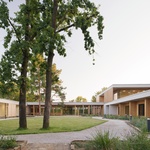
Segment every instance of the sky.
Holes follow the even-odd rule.
[[[150,0],[92,0],[96,5],[100,5],[99,10],[104,19],[103,24],[104,24],[103,39],[101,40],[98,39],[96,27],[92,27],[90,30],[92,36],[94,40],[96,53],[94,55],[95,61],[95,65],[93,65],[93,56],[90,56],[84,48],[84,42],[82,34],[80,30],[74,31],[72,37],[67,39],[66,47],[67,55],[66,57],[59,56],[56,52],[53,63],[56,63],[58,69],[62,70],[60,78],[63,82],[63,86],[67,88],[65,91],[66,93],[66,101],[76,99],[79,95],[85,98],[89,101],[91,101],[91,97],[98,91],[99,91],[104,87],[108,87],[114,84],[150,84],[150,68],[149,70],[150,61]],[[3,45],[3,36],[6,34],[0,29],[0,58],[4,51]],[[14,9],[17,6],[12,4],[11,8]]]

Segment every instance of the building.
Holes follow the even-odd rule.
[[[100,94],[97,97],[97,98],[96,102],[66,102],[62,103],[58,102],[52,102],[52,106],[51,108],[50,115],[56,116],[61,115],[93,115],[104,116],[104,114],[118,115],[121,116],[129,115],[136,116],[141,116],[150,117],[150,84],[113,84],[108,88]],[[14,117],[19,115],[19,102],[10,100],[0,99],[0,117]],[[26,105],[26,111],[27,115],[43,115],[44,111],[44,103],[32,102],[27,102]]]
[[[17,101],[2,99],[0,99],[0,118],[14,117],[19,116],[19,103]]]
[[[141,116],[150,117],[150,84],[115,84],[111,86],[106,90],[100,94],[99,94],[97,98],[97,102],[104,102],[104,114],[108,114],[124,116],[124,115]]]
[[[95,115],[102,116],[104,111],[103,108],[104,103],[102,102],[64,102],[63,104],[59,102],[52,102],[51,112],[49,113],[53,116],[68,115]],[[44,103],[39,104],[38,102],[27,102],[27,115],[43,115],[44,111]],[[41,111],[39,111],[39,108],[41,108]]]

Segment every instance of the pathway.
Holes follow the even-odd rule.
[[[133,131],[134,129],[128,125],[125,121],[119,120],[108,120],[108,122],[102,124],[95,127],[90,128],[85,130],[75,132],[71,132],[53,133],[35,134],[19,135],[17,136],[17,140],[24,140],[28,142],[28,145],[30,145],[30,147],[28,150],[30,150],[31,147],[32,150],[35,149],[31,146],[36,146],[35,150],[65,150],[69,149],[69,145],[72,141],[77,140],[88,140],[94,136],[97,132],[102,131],[100,132],[108,131],[112,137],[118,137],[121,139],[122,139]],[[45,148],[41,149],[39,149],[40,145],[44,145]],[[94,118],[98,119],[100,118],[96,117]]]

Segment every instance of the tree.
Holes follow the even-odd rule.
[[[67,33],[69,37],[71,37],[73,29],[81,29],[82,32],[84,37],[85,45],[85,49],[90,53],[88,54],[92,54],[95,52],[94,49],[94,43],[89,31],[87,30],[93,25],[97,24],[98,33],[99,39],[102,39],[103,26],[102,22],[103,18],[100,14],[97,7],[93,3],[88,0],[80,1],[82,0],[72,0],[68,1],[62,0],[51,0],[46,2],[42,1],[44,5],[42,5],[42,12],[40,12],[42,17],[42,21],[44,25],[44,29],[42,25],[41,27],[41,31],[43,32],[39,32],[38,37],[39,44],[43,43],[47,43],[45,46],[44,50],[47,57],[46,79],[46,90],[45,107],[43,124],[43,128],[49,128],[49,122],[50,102],[50,98],[51,96],[49,92],[51,89],[51,83],[52,85],[51,76],[51,70],[54,53],[55,49],[61,56],[66,56],[66,51],[64,45],[66,41],[65,33]],[[44,41],[40,42],[41,39],[44,39]],[[43,36],[45,37],[47,38],[43,38]]]
[[[46,89],[45,104],[43,124],[43,128],[49,128],[50,101],[51,97],[52,77],[52,68],[53,58],[56,50],[61,56],[66,56],[66,50],[64,46],[66,41],[66,35],[71,36],[74,29],[80,29],[84,37],[85,49],[90,55],[95,53],[93,40],[88,29],[93,26],[97,24],[97,31],[99,39],[102,39],[103,25],[103,18],[94,3],[90,2],[90,0],[31,0],[33,1],[26,0],[26,3],[21,5],[20,10],[17,14],[17,18],[10,20],[8,13],[8,8],[6,4],[3,0],[1,0],[0,7],[1,5],[0,20],[0,27],[7,28],[7,34],[5,43],[6,47],[7,47],[13,33],[15,33],[16,40],[15,41],[15,48],[19,48],[22,58],[20,70],[21,71],[20,82],[20,96],[19,100],[20,112],[20,128],[26,128],[25,108],[27,80],[26,79],[28,63],[32,55],[37,53],[44,54],[46,62],[45,68],[46,72]],[[12,30],[8,29],[11,25]],[[15,25],[11,22],[14,21]]]
[[[45,60],[43,56],[38,54],[37,54],[33,60],[32,58],[32,64],[30,68],[31,71],[30,76],[30,93],[32,93],[36,96],[36,100],[38,100],[39,104],[39,110],[41,110],[41,106],[40,104],[42,100],[42,97],[45,98],[45,86],[46,82],[45,73],[45,68],[43,71],[43,69],[45,65]],[[64,89],[65,89],[62,85],[62,80],[59,79],[59,77],[61,73],[62,70],[58,70],[55,63],[54,65],[53,63],[52,68],[52,91],[48,91],[52,93],[50,102],[54,101],[53,100],[53,97],[58,98],[63,102],[65,100],[65,96]],[[39,111],[39,114],[41,114],[41,111]]]
[[[93,96],[92,97],[91,101],[94,102],[96,102],[96,94]]]
[[[34,36],[33,36],[32,25],[30,20],[34,19],[33,18],[33,10],[30,10],[29,12],[29,7],[30,7],[34,4],[33,0],[32,2],[28,0],[25,1],[25,5],[22,5],[20,8],[20,13],[19,11],[16,15],[16,18],[11,18],[9,15],[9,10],[5,1],[1,0],[0,3],[0,28],[2,28],[6,30],[7,32],[7,34],[5,38],[4,47],[10,49],[9,53],[10,52],[14,51],[18,52],[15,54],[19,54],[19,60],[15,59],[16,60],[11,59],[10,61],[16,62],[15,63],[13,66],[14,67],[19,67],[20,72],[19,87],[20,88],[19,93],[19,128],[23,128],[25,129],[27,128],[26,113],[26,102],[27,74],[28,64],[30,57],[30,45],[32,41]],[[18,62],[18,61],[22,62],[20,66],[17,66]],[[12,43],[12,39],[13,35],[15,37],[13,41]],[[11,55],[8,56],[11,57]],[[12,62],[11,63],[12,66]]]
[[[77,102],[87,102],[86,98],[81,97],[83,96],[79,96],[74,100]]]
[[[91,101],[93,102],[96,102],[96,97],[100,94],[107,89],[107,87],[103,87],[101,90],[96,92],[94,96],[93,94]]]

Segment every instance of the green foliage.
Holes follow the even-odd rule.
[[[138,128],[143,132],[147,132],[147,118],[145,117],[132,117],[132,120],[130,120],[130,123],[134,126]]]
[[[125,115],[126,116],[113,115],[112,114],[106,115],[105,113],[104,118],[111,119],[116,119],[125,120],[129,120],[129,116]]]
[[[12,136],[5,136],[1,135],[0,138],[0,149],[4,149],[5,150],[6,149],[13,148],[17,146],[16,138]]]
[[[45,101],[48,105],[45,105],[45,113],[44,117],[49,119],[49,108],[46,107],[50,106],[49,104],[49,99],[51,98],[52,74],[51,70],[52,66],[53,58],[55,51],[62,56],[66,56],[66,52],[65,43],[67,42],[66,35],[71,36],[73,32],[73,29],[79,29],[82,31],[84,38],[84,45],[85,49],[90,55],[95,53],[94,46],[94,41],[90,35],[89,28],[97,24],[97,31],[99,39],[102,39],[103,28],[103,17],[101,16],[97,6],[89,0],[73,0],[69,1],[63,0],[58,1],[56,0],[40,0],[25,1],[25,4],[20,4],[20,10],[15,13],[15,18],[10,18],[8,9],[7,4],[2,0],[0,0],[0,27],[5,29],[7,32],[4,43],[4,47],[8,49],[9,52],[13,52],[12,56],[18,55],[14,61],[13,58],[9,57],[9,64],[7,61],[7,65],[6,73],[9,79],[5,79],[6,83],[12,84],[12,78],[11,73],[18,75],[15,79],[18,81],[20,95],[19,97],[21,102],[25,105],[26,100],[26,96],[27,82],[29,82],[27,76],[29,64],[33,56],[37,55],[38,53],[45,56],[46,63],[44,64],[45,68],[46,78],[46,96]],[[26,120],[24,111],[20,111],[23,120],[19,122],[24,124],[25,124]],[[8,64],[12,65],[11,71],[7,71],[9,69]],[[47,124],[42,127],[48,126],[48,120],[44,119]],[[25,110],[25,106],[21,105],[22,106],[21,110]],[[14,70],[14,63],[16,68]],[[1,70],[5,72],[5,69]],[[1,84],[4,86],[4,83]]]
[[[91,100],[92,102],[96,102],[96,97],[100,94],[107,89],[107,87],[103,87],[101,90],[96,92],[95,95],[92,96]]]
[[[92,97],[91,101],[94,102],[96,102],[96,96],[92,96]]]
[[[133,150],[143,150],[141,149],[146,150],[150,150],[150,140],[147,135],[148,134],[142,133],[144,132],[141,132],[137,133],[131,133],[131,135],[128,135],[124,141],[122,143],[120,149],[123,150],[128,150],[126,149]]]
[[[78,143],[78,145],[80,145],[80,148],[84,148],[86,150],[143,150],[150,150],[150,140],[146,134],[142,132],[137,132],[139,133],[133,132],[125,137],[124,136],[124,140],[121,140],[117,137],[109,138],[112,137],[108,131],[103,133],[98,131],[96,135],[93,136],[93,138],[81,145],[81,144]]]
[[[79,96],[74,100],[77,102],[87,102],[86,98],[81,97],[83,96]]]
[[[0,28],[4,28],[4,30],[7,26],[8,28],[9,22],[8,24],[9,11],[7,7],[7,3],[2,0],[0,0]]]
[[[86,150],[117,150],[118,142],[119,142],[119,138],[114,138],[116,137],[110,138],[110,133],[108,131],[103,133],[101,132],[97,132],[95,136],[92,136],[94,137],[90,140],[89,141],[85,147],[86,147]]]

